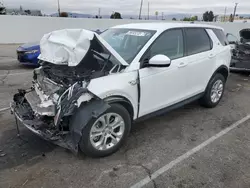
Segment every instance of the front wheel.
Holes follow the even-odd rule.
[[[82,135],[81,142],[80,140],[79,146],[83,153],[89,156],[94,157],[102,157],[107,156],[117,151],[125,140],[128,135],[130,131],[131,125],[131,118],[128,112],[122,105],[113,103],[115,104],[110,104],[111,107],[105,112],[98,117],[91,119],[83,130]]]
[[[226,81],[224,76],[218,73],[214,75],[208,84],[208,85],[205,92],[204,96],[202,97],[200,101],[202,105],[208,108],[212,108],[216,106],[217,106],[221,99],[224,93],[225,85],[225,83]]]

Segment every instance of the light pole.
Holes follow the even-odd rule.
[[[149,0],[148,2],[148,21],[149,19]]]
[[[224,16],[224,23],[226,19],[226,17],[227,7],[225,7]]]
[[[233,20],[231,21],[235,22],[234,21],[235,16],[238,3],[235,3],[234,12],[233,16]]]
[[[60,17],[60,1],[58,0],[58,17]]]
[[[143,0],[141,0],[140,10],[139,15],[139,21],[141,18],[141,14],[143,2]]]

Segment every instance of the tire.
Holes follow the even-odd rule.
[[[200,100],[201,105],[208,108],[213,108],[217,106],[223,96],[224,93],[226,80],[224,76],[219,73],[216,73],[210,80],[205,91],[204,95]],[[216,83],[218,83],[222,84],[222,89],[220,97],[216,100],[212,97],[212,93],[213,87],[214,87]],[[217,96],[219,96],[218,94]]]
[[[121,146],[124,142],[128,136],[131,128],[131,119],[130,115],[126,109],[121,105],[116,103],[110,104],[111,107],[105,112],[96,118],[92,118],[87,124],[85,127],[82,132],[82,137],[80,142],[79,145],[80,150],[86,155],[92,157],[104,157],[112,154],[116,152]],[[119,129],[121,133],[123,129],[124,130],[122,135],[121,138],[115,137],[116,138],[120,139],[117,143],[117,144],[112,146],[111,148],[103,149],[102,147],[98,146],[93,146],[98,143],[104,143],[105,139],[105,136],[106,136],[110,135],[110,130],[109,133],[102,133],[102,135],[92,138],[89,136],[93,134],[92,130],[98,130],[98,132],[104,128],[102,126],[106,123],[102,123],[103,121],[103,117],[105,120],[106,116],[108,118],[116,120],[120,118],[122,119],[124,123],[124,129],[122,125]],[[108,141],[112,138],[107,138],[106,143],[108,143]],[[107,125],[107,128],[105,128],[104,132],[107,131],[108,127]],[[100,147],[100,149],[98,148],[96,147]],[[100,140],[104,139],[103,141]],[[110,147],[109,144],[108,147]],[[113,113],[113,118],[112,116]],[[116,140],[111,140],[114,141]],[[114,143],[109,143],[112,144]]]

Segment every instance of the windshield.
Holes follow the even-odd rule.
[[[108,30],[101,34],[102,38],[122,57],[127,63],[131,63],[132,61],[138,53],[154,34],[156,31],[147,30],[133,29],[113,28]]]

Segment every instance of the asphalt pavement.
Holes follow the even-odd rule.
[[[86,187],[119,188],[133,187],[182,188],[250,188],[250,182],[250,100],[250,78],[248,74],[231,74],[227,83],[225,94],[220,104],[215,109],[207,109],[202,107],[196,102],[185,106],[180,109],[171,112],[133,125],[132,131],[125,145],[116,153],[108,157],[98,159],[94,159],[81,155],[76,156],[70,152],[41,139],[23,127],[21,131],[21,136],[17,137],[14,118],[6,108],[18,88],[25,88],[31,86],[32,74],[32,69],[21,66],[17,63],[15,55],[16,45],[0,45],[0,187],[22,188],[52,188],[56,187],[65,188],[82,188]]]

